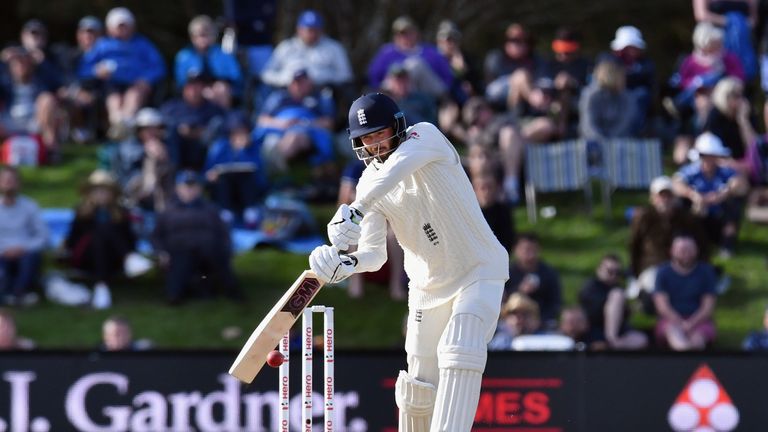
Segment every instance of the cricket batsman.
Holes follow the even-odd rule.
[[[341,205],[327,226],[331,245],[318,246],[310,255],[310,267],[325,283],[339,282],[354,273],[376,271],[385,263],[387,226],[388,221],[405,253],[405,270],[410,279],[406,343],[408,371],[400,371],[395,388],[400,432],[470,431],[477,407],[487,355],[487,345],[496,327],[504,283],[508,278],[508,254],[486,223],[455,148],[435,125],[424,122],[408,127],[403,113],[392,99],[379,93],[361,96],[351,106],[349,113],[349,134],[355,153],[367,165],[358,184],[356,199],[351,205]],[[358,243],[357,251],[347,254],[343,251]]]

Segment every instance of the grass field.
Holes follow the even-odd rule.
[[[238,348],[267,311],[307,265],[307,257],[268,249],[258,249],[236,257],[236,271],[248,295],[248,302],[236,303],[227,300],[195,301],[176,307],[166,306],[163,301],[161,276],[156,271],[135,280],[123,280],[113,286],[114,307],[107,311],[65,307],[44,302],[34,307],[17,310],[20,333],[35,340],[41,348],[94,348],[99,342],[101,321],[110,314],[121,314],[133,321],[136,337],[151,339],[158,348]],[[558,215],[550,219],[541,219],[534,227],[528,223],[522,206],[514,212],[518,230],[534,230],[542,238],[543,258],[560,271],[567,303],[573,302],[580,287],[591,274],[599,259],[605,252],[617,252],[626,259],[628,228],[622,216],[627,206],[643,204],[647,198],[644,192],[619,192],[614,195],[613,215],[608,222],[598,204],[592,216],[586,215],[580,195],[544,195],[540,204],[556,206]],[[720,334],[716,348],[737,348],[747,331],[761,326],[763,308],[768,302],[768,272],[766,268],[766,255],[768,251],[768,228],[746,223],[743,228],[737,253],[733,259],[721,263],[733,280],[731,287],[719,300],[716,316]],[[372,285],[361,300],[350,300],[342,287],[327,287],[318,295],[316,303],[336,306],[337,346],[341,348],[382,348],[396,346],[402,338],[401,325],[406,309],[405,304],[391,301],[384,287]],[[58,166],[24,170],[24,192],[46,207],[70,207],[76,204],[78,187],[96,165],[95,149],[87,147],[71,147],[66,150],[64,162]],[[321,227],[333,211],[333,205],[313,207]],[[231,327],[242,329],[241,336],[225,339],[221,331]],[[651,326],[653,320],[635,313],[634,320],[638,326]]]

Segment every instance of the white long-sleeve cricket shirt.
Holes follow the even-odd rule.
[[[509,256],[492,232],[483,216],[475,194],[454,147],[436,127],[429,123],[419,123],[407,129],[406,138],[384,163],[373,162],[366,167],[357,186],[357,197],[352,206],[362,211],[365,216],[361,223],[362,231],[357,253],[359,271],[376,271],[386,260],[387,220],[404,250],[405,268],[410,280],[409,307],[426,309],[438,306],[449,300],[463,287],[477,280],[508,280]]]

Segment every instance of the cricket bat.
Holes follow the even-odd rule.
[[[293,325],[323,286],[323,282],[310,270],[305,270],[286,292],[265,317],[251,335],[243,347],[229,370],[229,374],[246,383],[251,383],[262,368],[270,351],[274,350],[283,336]]]

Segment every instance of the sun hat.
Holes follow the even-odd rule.
[[[620,51],[629,46],[631,46],[642,49],[645,49],[646,45],[641,32],[639,29],[633,26],[622,26],[617,29],[613,40],[610,45],[612,50],[616,51]]]

